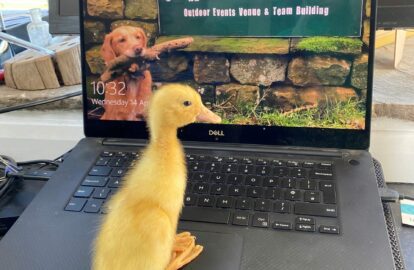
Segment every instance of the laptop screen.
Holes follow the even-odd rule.
[[[180,83],[189,85],[198,91],[207,107],[222,117],[222,124],[207,127],[212,136],[216,130],[240,130],[244,127],[259,130],[271,130],[275,128],[301,128],[366,131],[369,113],[371,78],[370,65],[370,36],[371,2],[366,0],[261,0],[257,1],[245,0],[115,0],[83,0],[83,47],[86,100],[85,120],[95,122],[121,122],[125,125],[132,125],[125,122],[145,122],[148,102],[154,92],[161,86],[168,83]],[[196,124],[192,129],[197,127],[206,128],[206,124]]]

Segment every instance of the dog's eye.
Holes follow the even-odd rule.
[[[126,41],[126,39],[125,38],[121,38],[119,41],[120,43],[121,41],[121,43]]]
[[[183,104],[185,106],[190,106],[191,104],[191,102],[189,101],[184,101]]]
[[[138,35],[136,38],[139,39],[141,39],[141,36]]]

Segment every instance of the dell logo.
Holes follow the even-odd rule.
[[[225,136],[224,133],[224,131],[222,130],[209,130],[209,135],[212,136]]]

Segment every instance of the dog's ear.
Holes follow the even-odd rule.
[[[112,47],[112,36],[111,34],[107,34],[105,37],[104,42],[101,48],[100,52],[102,57],[106,64],[112,60],[115,59],[116,56],[114,51]]]
[[[147,46],[148,39],[147,37],[144,30],[140,28],[140,33],[143,39],[143,44],[146,49]]]

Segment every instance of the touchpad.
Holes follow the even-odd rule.
[[[196,259],[182,269],[189,270],[239,270],[240,266],[243,242],[243,240],[241,236],[235,234],[198,231],[191,230],[191,233],[197,237],[196,242],[204,247],[203,252]]]

